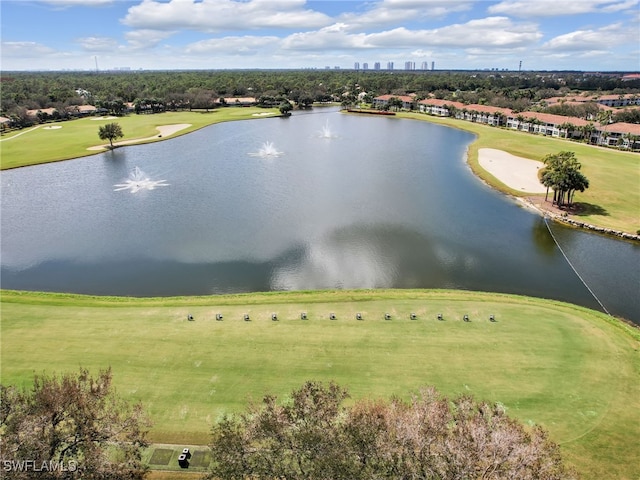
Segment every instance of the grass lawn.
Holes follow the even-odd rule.
[[[182,135],[212,124],[234,120],[256,119],[268,113],[280,115],[277,109],[265,109],[256,107],[244,108],[229,107],[205,112],[169,112],[153,115],[138,115],[132,114],[114,119],[102,120],[87,118],[52,124],[42,125],[35,129],[28,128],[3,136],[0,145],[0,168],[5,169],[69,159],[100,153],[100,151],[86,150],[90,147],[101,145],[109,142],[99,139],[98,133],[99,127],[109,123],[119,123],[125,136],[116,141],[123,141],[146,138],[159,135],[156,126],[179,124],[191,124],[191,126],[171,136]],[[47,125],[63,127],[56,129],[46,129]],[[163,140],[158,138],[141,143]]]
[[[469,146],[468,161],[473,171],[490,185],[504,192],[521,197],[523,192],[511,189],[478,165],[478,148],[492,148],[506,151],[514,155],[540,161],[546,155],[564,150],[573,151],[582,165],[582,170],[590,182],[589,188],[583,192],[576,192],[575,201],[584,204],[587,209],[577,217],[580,221],[598,226],[636,234],[640,227],[640,154],[593,146],[565,139],[548,137],[488,126],[481,124],[432,116],[419,113],[398,113],[399,117],[423,120],[469,131],[477,135],[477,139]]]
[[[151,440],[163,443],[206,444],[210,425],[224,412],[243,410],[250,399],[259,400],[266,392],[284,396],[307,380],[335,381],[348,388],[353,398],[408,396],[422,385],[434,385],[446,394],[472,393],[476,398],[503,403],[511,414],[527,424],[542,424],[562,447],[566,458],[587,478],[637,479],[640,454],[636,444],[640,434],[640,335],[637,330],[597,312],[564,303],[509,295],[454,291],[380,290],[370,291],[302,292],[146,299],[97,297],[2,291],[1,370],[3,384],[30,385],[34,372],[75,371],[81,366],[95,370],[111,365],[117,390],[127,399],[142,401],[154,421]],[[215,321],[216,312],[225,315],[223,321]],[[300,320],[300,312],[307,312],[308,320]],[[467,313],[471,322],[461,321]],[[356,321],[358,311],[364,320]],[[246,312],[251,321],[242,320]]]

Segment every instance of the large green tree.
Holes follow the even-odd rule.
[[[547,187],[547,194],[544,199],[547,200],[548,192],[551,187],[554,193],[553,202],[559,206],[570,205],[573,203],[575,192],[580,191],[582,192],[589,187],[589,182],[585,175],[581,172],[581,165],[575,156],[574,152],[566,151],[562,151],[555,154],[548,154],[542,159],[545,166],[541,173],[540,179],[542,184]]]
[[[135,480],[144,478],[146,469],[141,460],[142,448],[147,445],[145,438],[149,423],[141,405],[129,405],[116,394],[112,386],[111,370],[100,371],[97,376],[93,376],[84,368],[77,373],[58,376],[36,375],[32,389],[23,390],[13,386],[0,385],[2,400],[0,411],[0,458],[4,479],[91,479],[95,480],[118,479]]]
[[[287,116],[291,115],[291,111],[293,107],[289,101],[286,100],[281,102],[279,106],[279,110],[282,115]]]
[[[226,416],[213,427],[211,447],[214,461],[208,478],[217,480],[236,479],[364,480],[389,478],[402,479],[530,479],[549,480],[574,478],[574,474],[563,465],[558,446],[551,441],[541,427],[527,428],[507,416],[503,407],[475,401],[467,395],[450,400],[432,388],[425,389],[408,401],[395,398],[390,401],[372,400],[357,401],[348,408],[341,403],[349,396],[344,389],[334,384],[325,385],[314,382],[309,382],[292,393],[288,401],[279,404],[274,396],[265,396],[262,405],[254,405],[244,413]]]
[[[121,126],[117,123],[113,122],[99,127],[99,132],[98,132],[100,140],[109,140],[111,149],[113,147],[113,140],[120,138],[124,136]]]

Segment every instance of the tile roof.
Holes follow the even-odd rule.
[[[415,98],[411,96],[405,95],[400,95],[386,94],[384,95],[378,96],[373,99],[375,100],[384,101],[388,101],[392,98],[397,98],[404,102],[409,103],[415,102]]]
[[[425,99],[418,102],[418,104],[437,106],[443,107],[446,106],[453,106],[456,108],[461,109],[466,106],[463,103],[449,100],[437,99]]]
[[[512,118],[516,118],[521,115],[525,118],[525,121],[530,118],[535,118],[540,121],[544,123],[558,125],[565,123],[570,123],[578,127],[588,125],[586,124],[592,123],[580,118],[545,113],[535,112],[521,112],[512,114]]]
[[[37,116],[38,113],[45,113],[49,115],[54,115],[52,114],[58,110],[54,108],[45,108],[43,109],[35,109],[27,110],[27,115],[30,116]]]
[[[487,105],[472,104],[462,106],[468,110],[473,110],[482,113],[494,114],[495,113],[500,113],[508,116],[513,115],[513,111],[511,109],[498,107]]]
[[[605,132],[622,133],[629,133],[640,136],[640,124],[633,124],[621,122],[611,124],[604,126],[600,126],[601,131]]]

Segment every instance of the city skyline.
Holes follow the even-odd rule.
[[[380,69],[393,64],[398,71],[411,63],[417,70],[434,65],[443,70],[549,70],[640,71],[640,19],[639,0],[584,0],[568,3],[549,0],[391,0],[357,1],[241,0],[2,0],[2,46],[0,57],[2,70],[111,70],[295,68],[354,68],[356,63],[375,65]]]

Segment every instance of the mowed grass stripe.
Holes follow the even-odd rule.
[[[190,307],[185,299],[114,299],[110,306],[90,305],[94,297],[2,292],[2,382],[29,385],[34,372],[73,371],[82,366],[95,370],[111,365],[118,391],[129,400],[142,400],[153,419],[152,441],[195,444],[207,442],[210,425],[224,412],[239,411],[268,393],[284,396],[307,380],[335,381],[349,388],[353,398],[401,396],[405,398],[421,386],[434,385],[447,394],[472,393],[476,398],[503,403],[511,414],[526,423],[544,425],[562,445],[571,461],[591,478],[591,473],[616,473],[615,478],[632,478],[633,467],[620,459],[639,460],[635,442],[638,434],[639,388],[638,336],[631,329],[596,312],[572,305],[513,296],[464,292],[381,291],[377,297],[374,292],[305,292],[198,298]],[[215,313],[223,313],[224,321],[215,321]],[[300,311],[307,311],[308,320],[300,320]],[[67,302],[61,306],[46,304],[45,297],[54,303]],[[419,315],[415,321],[408,318],[411,311]],[[355,319],[357,311],[363,314],[362,322]],[[464,314],[469,314],[471,322],[461,321]],[[272,312],[278,313],[278,321],[271,321]],[[385,311],[392,315],[391,320],[384,320]],[[241,319],[248,312],[251,322]],[[498,322],[488,321],[492,313]],[[328,320],[332,311],[337,320]],[[444,321],[435,319],[442,312]]]

